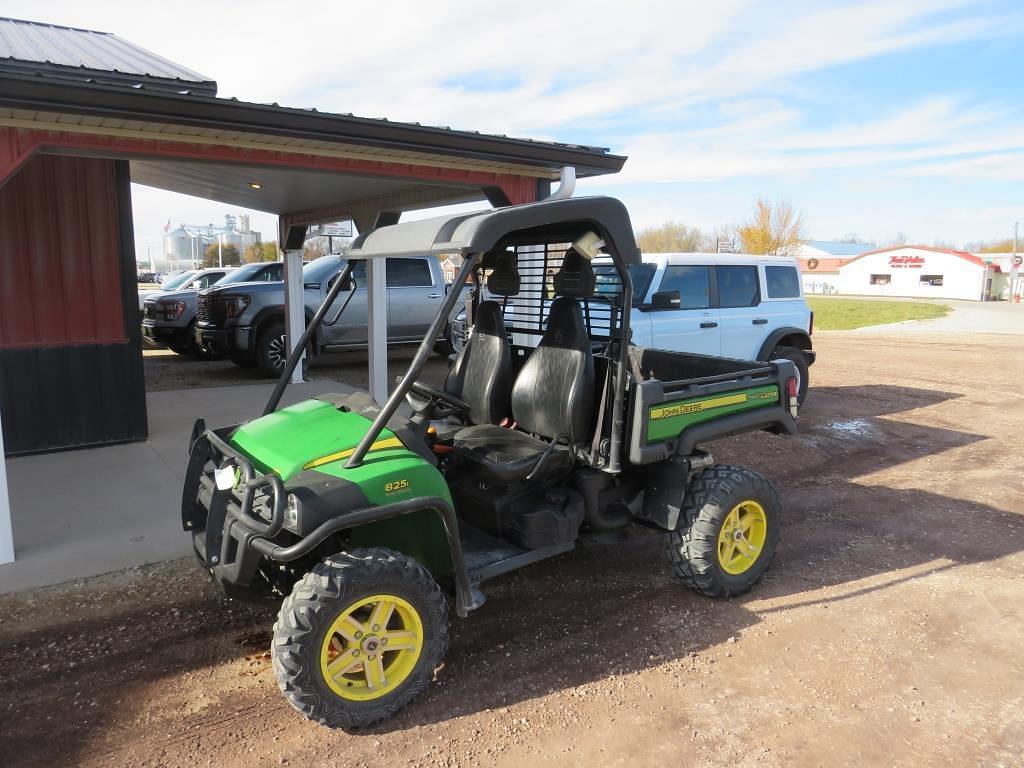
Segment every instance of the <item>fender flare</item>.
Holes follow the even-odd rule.
[[[252,332],[250,334],[249,344],[251,353],[255,353],[256,345],[260,330],[265,323],[274,319],[279,319],[285,322],[285,311],[283,305],[273,305],[275,306],[265,307],[258,312],[251,323]],[[305,311],[306,324],[308,325],[314,315],[306,306]],[[318,339],[313,339],[314,352],[319,351],[319,346]]]
[[[782,327],[773,331],[762,345],[756,359],[759,360],[767,360],[770,354],[782,339],[791,336],[797,336],[801,343],[793,345],[806,350],[812,350],[812,343],[810,338],[805,330],[795,327]]]

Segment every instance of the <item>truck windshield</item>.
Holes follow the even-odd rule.
[[[197,273],[194,269],[183,273],[165,281],[161,286],[161,290],[169,292],[179,288],[191,280]]]
[[[247,282],[251,281],[255,275],[267,265],[263,262],[258,262],[244,265],[226,275],[215,284],[218,286]]]
[[[341,257],[334,255],[326,255],[310,262],[303,267],[303,283],[321,282],[332,275],[340,269],[343,263]]]
[[[633,284],[633,305],[638,306],[642,304],[655,272],[655,266],[651,264],[637,264],[628,266],[628,270]],[[596,295],[620,294],[621,290],[621,281],[614,264],[594,264],[594,269],[596,280]]]

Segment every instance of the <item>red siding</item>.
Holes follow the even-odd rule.
[[[119,342],[126,341],[124,324],[118,244],[118,217],[114,160],[36,155],[0,189],[0,348]]]

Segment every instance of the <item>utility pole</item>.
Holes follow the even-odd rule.
[[[1013,247],[1011,259],[1010,278],[1010,294],[1009,299],[1011,303],[1020,292],[1018,284],[1018,267],[1017,262],[1019,221],[1014,223]]]
[[[223,232],[218,235],[218,266],[222,268],[223,266],[223,256],[222,252],[223,236]]]

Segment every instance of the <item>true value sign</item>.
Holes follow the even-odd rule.
[[[894,255],[889,258],[889,266],[896,268],[923,268],[925,263],[925,258],[921,256],[902,256]]]

